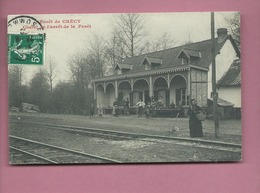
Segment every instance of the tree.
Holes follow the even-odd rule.
[[[169,33],[165,32],[164,32],[157,42],[160,42],[159,47],[163,50],[170,48],[177,44],[177,41],[174,39],[172,37]]]
[[[82,86],[86,84],[87,80],[87,73],[86,75],[87,69],[86,71],[87,65],[87,59],[86,54],[82,51],[80,51],[72,55],[68,61],[68,66],[71,73],[73,83],[77,85],[82,85]]]
[[[174,40],[169,33],[165,32],[157,38],[154,39],[156,39],[155,41],[147,42],[146,43],[144,47],[145,47],[145,48],[143,52],[146,53],[162,50],[163,50],[173,47],[175,44],[176,46],[177,41]]]
[[[238,45],[239,47],[240,45],[240,14],[239,12],[235,12],[231,17],[225,17],[225,19],[229,27],[229,29],[231,32],[231,34],[234,39]]]
[[[108,67],[106,61],[107,63],[106,56],[106,46],[105,42],[102,37],[101,37],[96,34],[94,34],[92,39],[89,43],[89,48],[85,51],[80,51],[71,56],[68,62],[68,65],[71,73],[73,85],[73,92],[74,94],[72,102],[73,108],[74,106],[73,113],[82,114],[83,110],[90,106],[90,102],[93,102],[93,94],[89,94],[93,91],[91,85],[91,81],[98,76],[103,76],[106,72]]]
[[[122,47],[120,47],[124,55],[124,57],[134,56],[141,53],[142,48],[143,50],[142,41],[147,34],[144,29],[144,26],[145,22],[142,16],[138,14],[130,13],[128,14],[122,14],[118,16],[115,20],[114,32],[118,40],[118,44]]]
[[[19,65],[10,65],[8,69],[8,75],[9,89],[9,107],[15,106],[20,108],[20,110],[22,110],[23,94],[22,80],[24,72],[24,70],[23,66]]]
[[[74,94],[73,85],[70,83],[63,82],[59,82],[55,87],[53,90],[53,101],[54,101],[53,105],[53,109],[55,113],[71,113],[72,109],[72,107],[71,105],[73,101]]]
[[[53,86],[53,82],[56,77],[55,70],[56,72],[56,63],[54,59],[50,56],[49,55],[49,60],[48,60],[46,69],[47,73],[48,81],[49,79],[50,89],[50,90],[52,94]]]
[[[110,67],[108,64],[106,48],[106,43],[102,37],[94,33],[90,42],[88,42],[89,48],[85,51],[79,51],[70,57],[68,64],[71,73],[73,85],[73,91],[74,95],[73,97],[72,104],[74,108],[73,112],[80,114],[88,107],[93,100],[93,93],[91,94],[89,93],[93,92],[92,86],[91,84],[92,80],[98,76],[102,76],[108,72]]]
[[[106,52],[106,45],[104,39],[100,36],[96,34],[94,34],[92,39],[90,42],[90,46],[86,55],[86,60],[85,60],[87,67],[87,72],[89,79],[88,81],[91,82],[91,80],[97,76],[103,76],[107,70],[108,66],[106,64],[106,56],[105,58]]]
[[[107,62],[110,67],[107,72],[111,74],[113,68],[124,59],[124,52],[122,48],[123,48],[123,44],[121,43],[120,42],[116,34],[113,30],[111,38],[107,41],[106,48],[106,54]]]
[[[31,103],[39,106],[41,112],[48,112],[50,103],[49,102],[50,90],[50,86],[48,82],[48,78],[45,71],[41,68],[40,68],[38,72],[34,75],[30,83],[30,89]]]
[[[47,65],[45,67],[46,72],[46,76],[47,76],[50,87],[50,91],[49,102],[50,107],[49,112],[53,113],[52,112],[54,111],[53,106],[54,108],[54,103],[52,93],[53,95],[53,82],[56,77],[56,63],[52,56],[49,56],[47,62],[46,61]]]
[[[73,105],[78,108],[74,111],[76,114],[80,114],[82,110],[79,108],[85,108],[86,97],[86,93],[85,91],[88,86],[89,82],[89,78],[87,72],[87,58],[86,54],[82,51],[80,51],[71,56],[68,62],[68,65],[71,73],[73,86],[73,96],[72,103]]]

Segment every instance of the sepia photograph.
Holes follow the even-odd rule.
[[[128,13],[94,14],[58,14],[8,15],[8,54],[9,144],[9,163],[16,165],[74,164],[120,164],[153,163],[228,162],[238,162],[242,160],[241,83],[240,12],[177,12],[175,13]]]

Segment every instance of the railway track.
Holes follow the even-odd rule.
[[[178,137],[167,136],[155,135],[139,133],[134,133],[119,131],[104,130],[104,129],[84,127],[79,127],[63,125],[43,124],[42,123],[28,122],[10,121],[10,123],[19,124],[21,124],[33,126],[37,126],[45,128],[50,128],[54,129],[67,131],[69,132],[82,133],[88,135],[101,137],[108,138],[115,138],[131,140],[137,140],[154,142],[163,143],[172,143],[180,145],[195,147],[225,151],[237,153],[241,153],[241,146],[240,144],[236,144],[223,142],[213,141],[198,139]]]
[[[40,142],[27,139],[12,135],[9,135],[10,144],[13,144],[10,146],[10,150],[14,151],[19,152],[19,156],[24,158],[20,158],[22,159],[26,159],[27,163],[55,164],[80,163],[121,163],[120,161],[107,158],[95,155],[77,151],[53,145]]]

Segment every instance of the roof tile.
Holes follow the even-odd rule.
[[[227,71],[220,79],[217,83],[218,86],[240,86],[241,84],[241,63],[239,59],[238,60],[234,60],[230,67]]]
[[[176,57],[178,56],[178,55],[183,49],[188,50],[195,50],[196,52],[197,53],[192,52],[188,52],[193,55],[197,55],[199,51],[201,53],[201,57],[194,61],[193,65],[195,65],[208,68],[210,66],[211,62],[211,39],[207,40],[206,40],[189,44],[176,47],[164,50],[154,52],[140,55],[132,57],[128,57],[123,60],[122,63],[130,64],[133,65],[132,70],[127,73],[145,71],[145,66],[141,64],[146,57],[149,58],[159,58],[162,60],[162,64],[158,67],[161,68],[165,68],[173,66],[178,66],[182,65],[181,58]],[[215,39],[216,45],[216,54],[220,51],[225,42],[225,41],[218,43],[217,38]],[[229,36],[226,37],[229,38]]]

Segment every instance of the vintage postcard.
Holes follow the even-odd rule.
[[[186,12],[181,13],[132,13],[110,14],[71,14],[9,15],[7,22],[9,98],[9,164],[76,164],[141,163],[220,162],[229,162],[240,161],[242,156],[241,91],[240,30],[240,12],[235,12]]]

